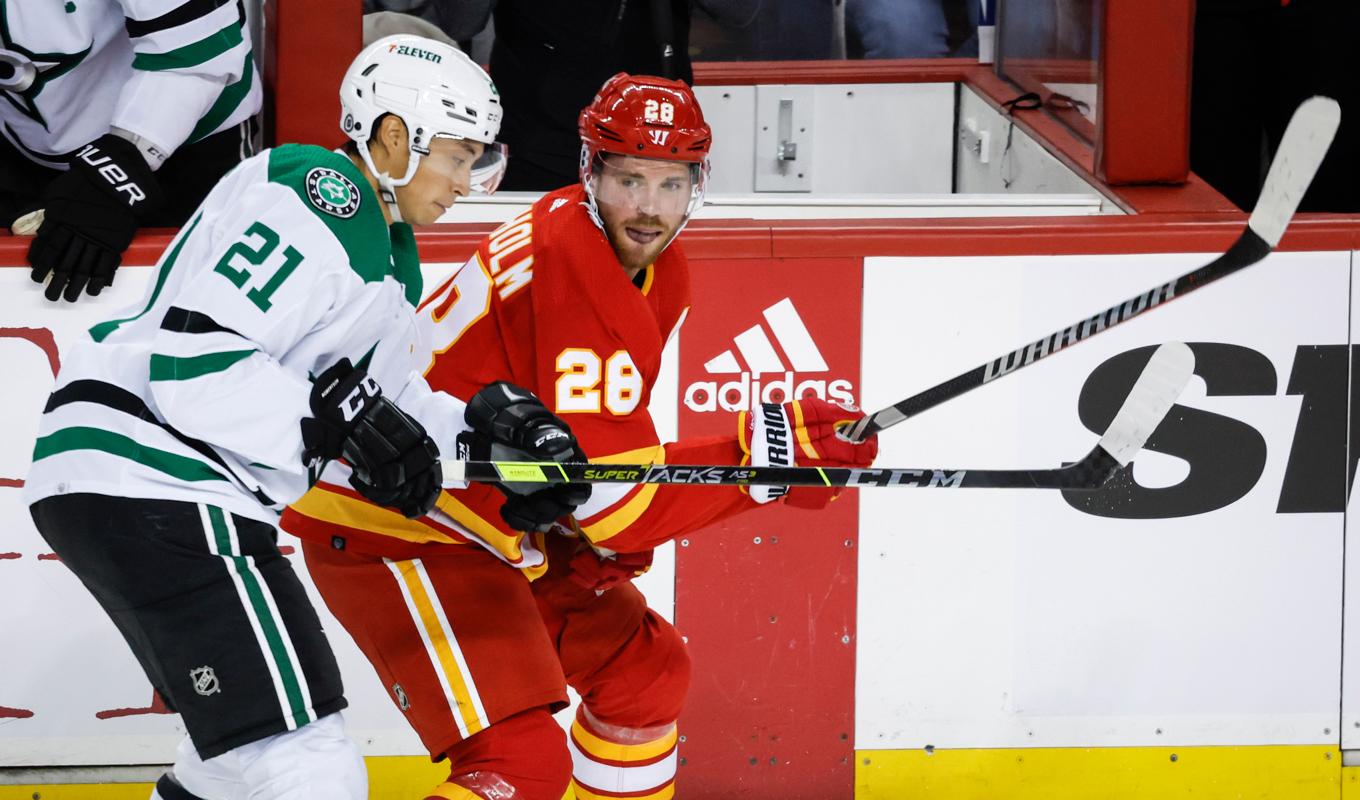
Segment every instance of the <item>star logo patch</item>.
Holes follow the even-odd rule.
[[[346,219],[353,217],[358,211],[360,204],[360,196],[358,188],[354,183],[338,171],[322,167],[316,167],[308,172],[305,179],[306,193],[310,202],[319,209],[331,215]]]

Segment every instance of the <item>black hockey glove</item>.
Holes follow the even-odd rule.
[[[438,448],[421,425],[381,394],[381,389],[364,370],[355,368],[345,358],[316,378],[309,401],[314,417],[302,419],[303,459],[314,476],[318,476],[326,461],[342,458],[352,466],[351,485],[364,497],[380,505],[395,508],[410,519],[430,511],[439,497],[442,479]]]
[[[113,274],[142,220],[162,203],[162,193],[152,170],[135,144],[114,134],[106,134],[80,149],[72,159],[68,171],[51,182],[43,197],[44,221],[28,251],[34,281],[40,283],[52,276],[44,294],[50,301],[62,296],[71,303],[77,300],[83,289],[93,297],[113,282]]]
[[[461,456],[472,460],[586,462],[587,458],[564,422],[553,414],[529,391],[505,382],[498,382],[484,387],[468,403],[464,418],[473,431],[459,436]],[[502,517],[512,528],[525,531],[547,531],[555,521],[570,514],[591,496],[589,484],[561,484],[546,486],[534,483],[496,483],[507,499],[501,510]]]

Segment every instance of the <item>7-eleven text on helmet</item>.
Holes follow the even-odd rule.
[[[691,88],[679,81],[620,73],[608,80],[579,118],[579,130],[582,141],[581,178],[588,197],[591,216],[608,237],[624,267],[632,272],[648,265],[673,240],[702,201],[708,175],[711,132]]]
[[[430,162],[431,168],[464,172],[471,192],[493,193],[505,169],[506,150],[495,141],[502,117],[499,95],[489,76],[460,50],[437,41],[403,33],[382,38],[363,49],[346,72],[340,88],[342,130],[353,140],[366,167],[373,173],[386,200],[397,216],[396,189],[408,185],[436,142],[444,138],[482,145],[468,150],[481,152],[474,162],[463,164]],[[396,116],[405,125],[410,156],[403,176],[391,175],[375,166],[369,143],[384,115]]]

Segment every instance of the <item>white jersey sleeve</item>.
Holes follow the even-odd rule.
[[[204,0],[120,0],[133,52],[131,73],[120,90],[110,125],[136,133],[171,153],[184,143],[196,141],[220,129],[244,105],[258,108],[260,92],[248,33],[239,3]]]
[[[16,81],[0,80],[6,102],[0,102],[0,134],[31,161],[56,169],[65,169],[68,159],[81,147],[117,127],[142,137],[167,156],[183,145],[237,125],[261,110],[263,91],[240,3],[230,0],[91,0],[40,2],[0,2],[0,44]]]

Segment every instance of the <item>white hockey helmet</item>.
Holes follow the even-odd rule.
[[[484,153],[472,167],[472,190],[491,195],[505,172],[506,148],[495,141],[503,115],[498,92],[489,76],[461,50],[438,41],[410,34],[386,36],[364,48],[347,70],[340,87],[341,128],[356,144],[361,158],[377,179],[387,202],[395,208],[395,188],[406,185],[415,175],[421,156],[429,154],[430,141],[442,137],[476,141],[485,145]],[[408,132],[411,155],[406,174],[396,179],[375,168],[367,143],[381,115],[392,114],[403,120]]]

